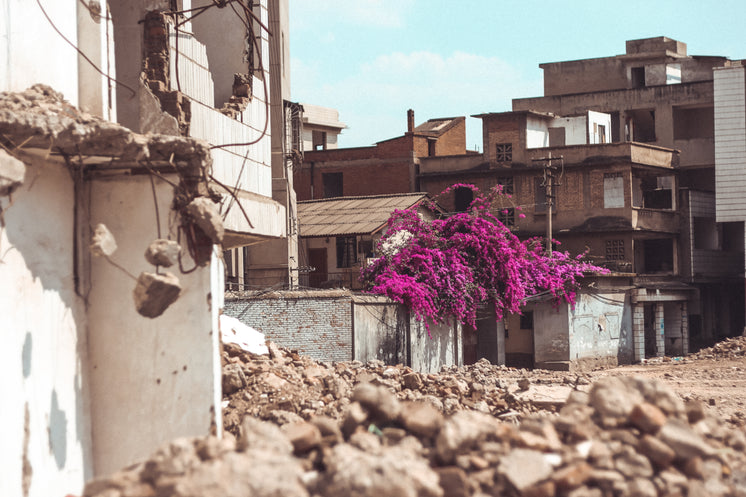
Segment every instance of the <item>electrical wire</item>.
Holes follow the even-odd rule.
[[[127,85],[105,73],[81,50],[63,34],[50,17],[42,5],[40,0],[36,0],[36,2],[44,16],[50,24],[51,26],[63,40],[67,43],[85,60],[99,73],[103,76],[106,77],[110,85],[112,81],[130,91],[133,98],[137,95],[136,91]]]

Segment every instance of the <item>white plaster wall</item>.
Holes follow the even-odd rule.
[[[207,435],[213,418],[220,408],[217,369],[219,365],[213,300],[220,290],[212,291],[210,285],[219,284],[208,265],[189,274],[180,274],[178,267],[169,269],[180,278],[183,289],[179,299],[158,318],[151,319],[140,316],[135,309],[133,298],[134,280],[101,258],[92,260],[91,294],[89,300],[89,348],[92,372],[91,385],[95,471],[97,475],[107,474],[147,456],[163,443],[177,437]],[[111,258],[134,275],[155,269],[145,261],[143,254],[149,243],[158,237],[151,186],[148,177],[144,175],[127,178],[93,180],[91,224],[105,223],[117,239],[118,249]],[[171,213],[172,187],[156,179],[162,236],[175,239],[177,221]],[[191,269],[193,264],[188,256],[184,258],[184,269]]]
[[[574,117],[565,117],[553,119],[550,125],[552,127],[560,127],[565,128],[565,146],[578,145],[583,145],[587,143],[587,120],[586,116],[576,116]]]
[[[111,14],[108,10],[107,2],[103,1],[102,6],[103,11],[97,19],[81,2],[77,2],[77,10],[78,26],[77,30],[78,38],[77,47],[100,69],[109,75],[112,79],[116,79],[114,55],[114,34]],[[116,109],[114,89],[116,83],[101,74],[87,61],[79,54],[78,59],[78,84],[79,108],[103,119],[116,121]]]
[[[625,318],[625,298],[623,294],[608,293],[592,294],[578,294],[575,307],[569,310],[569,316],[570,330],[569,334],[570,360],[589,358],[618,357],[621,349],[627,347],[631,348],[631,341],[626,338],[631,336],[631,320]]]
[[[548,147],[549,145],[548,122],[544,119],[540,119],[529,115],[527,118],[526,141],[526,148],[535,148]]]
[[[418,320],[413,315],[410,319],[410,336],[411,368],[416,371],[426,373],[434,373],[439,371],[441,367],[460,364],[463,356],[461,342],[461,326],[454,323],[452,319],[448,322],[443,324],[430,324],[430,336],[423,322]]]
[[[25,185],[13,194],[12,206],[7,197],[0,197],[5,223],[0,229],[0,326],[4,340],[0,350],[0,465],[0,496],[22,496],[22,463],[25,452],[32,471],[29,496],[45,497],[50,495],[81,494],[84,483],[92,474],[85,306],[83,299],[75,294],[73,283],[73,187],[69,172],[60,165],[34,161],[27,169]],[[29,416],[28,443],[24,449],[24,419],[26,410]]]
[[[600,113],[601,112],[588,111],[588,144],[611,143],[611,118],[610,114]],[[603,133],[598,128],[599,125],[604,127]]]
[[[0,90],[21,91],[36,83],[44,83],[63,93],[66,99],[74,105],[78,105],[78,54],[74,49],[63,41],[43,15],[35,0],[0,0]],[[77,0],[41,0],[42,5],[58,29],[73,43],[77,43]]]

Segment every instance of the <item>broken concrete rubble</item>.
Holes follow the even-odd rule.
[[[224,236],[224,227],[221,215],[213,201],[205,197],[196,197],[186,207],[185,212],[204,233],[216,244],[222,243]]]
[[[170,273],[161,274],[146,272],[142,272],[138,278],[133,294],[137,311],[144,317],[153,318],[160,316],[171,304],[177,300],[182,289],[177,277]]]
[[[178,445],[161,451],[147,462],[106,479],[90,483],[85,497],[122,497],[132,495],[161,495],[169,484],[167,495],[215,495],[207,490],[218,489],[226,496],[277,495],[278,479],[287,486],[287,495],[380,497],[384,496],[541,496],[596,497],[684,495],[746,496],[746,436],[741,428],[728,427],[717,415],[699,406],[691,408],[657,380],[627,377],[593,383],[589,393],[575,391],[557,414],[539,413],[515,401],[498,374],[510,370],[483,363],[423,376],[416,383],[407,368],[379,363],[318,363],[270,344],[270,357],[247,354],[227,343],[223,355],[225,376],[239,388],[225,394],[226,441],[211,438],[191,440],[193,450]],[[249,492],[246,481],[244,461],[253,466],[269,459],[284,470],[253,468],[253,475],[263,475]],[[520,421],[499,416],[511,408],[519,410]],[[488,413],[479,411],[475,398],[487,399]],[[165,465],[162,454],[172,454],[179,461]],[[224,481],[235,478],[242,486],[229,489]],[[628,407],[620,407],[620,398],[633,403]],[[240,437],[234,449],[232,431]],[[512,372],[514,381],[521,379],[521,373]],[[477,380],[484,388],[473,388]]]
[[[94,229],[94,233],[92,237],[92,241],[90,247],[91,252],[94,256],[101,257],[107,257],[112,255],[117,249],[116,241],[113,235],[105,225],[99,222]]]
[[[157,239],[150,244],[146,250],[145,255],[146,260],[150,263],[157,266],[170,267],[178,262],[178,258],[181,248],[179,244],[173,240]]]

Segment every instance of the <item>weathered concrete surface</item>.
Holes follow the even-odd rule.
[[[26,169],[25,165],[20,161],[9,155],[4,150],[0,149],[0,196],[12,194],[23,182],[25,177]]]

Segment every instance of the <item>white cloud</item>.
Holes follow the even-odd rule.
[[[391,53],[360,64],[356,72],[338,81],[324,80],[323,75],[311,72],[298,61],[294,61],[293,69],[294,95],[310,103],[336,108],[340,111],[340,119],[350,127],[339,140],[342,146],[368,145],[375,141],[397,136],[406,129],[406,109],[415,109],[417,124],[431,118],[459,116],[511,110],[511,98],[542,95],[542,79],[528,79],[518,70],[500,59],[462,52],[454,52],[446,57],[426,50],[408,53]],[[467,143],[472,148],[476,142],[481,144],[481,129],[468,132]],[[472,122],[471,127],[480,125]]]

